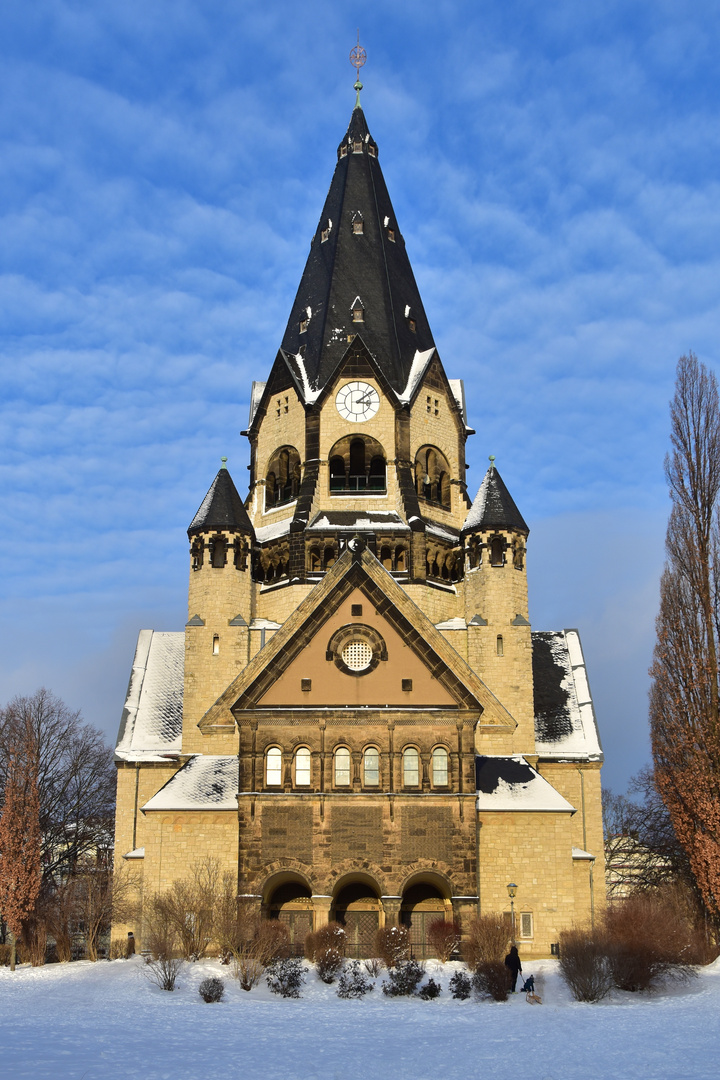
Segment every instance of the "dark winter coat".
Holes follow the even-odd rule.
[[[505,964],[516,977],[518,973],[522,971],[522,967],[517,948],[512,945],[510,952],[505,958]]]

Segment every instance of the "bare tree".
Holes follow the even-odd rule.
[[[40,689],[30,697],[17,697],[0,710],[0,801],[9,779],[12,747],[31,742],[37,755],[37,776],[44,885],[55,885],[85,856],[95,854],[99,847],[108,847],[112,833],[116,780],[111,751],[107,746],[101,733],[81,720],[80,713],[71,711],[60,699],[45,689]]]
[[[689,865],[708,911],[720,917],[720,751],[718,645],[720,626],[720,526],[717,503],[720,492],[720,408],[716,378],[691,354],[678,362],[676,388],[671,407],[671,450],[664,465],[672,502],[666,538],[667,561],[662,580],[650,699],[651,738],[657,788],[669,812],[675,834],[687,854]]]
[[[0,908],[13,936],[11,943],[11,969],[15,968],[15,940],[22,935],[34,962],[35,958],[33,946],[36,936],[33,916],[41,885],[41,870],[40,857],[41,845],[38,788],[38,749],[31,729],[26,725],[19,725],[7,747],[5,766],[6,780],[3,793],[3,806],[0,818]]]

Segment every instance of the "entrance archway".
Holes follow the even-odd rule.
[[[379,927],[381,906],[379,895],[369,883],[361,881],[355,881],[342,888],[338,893],[334,902],[334,919],[344,927],[346,934],[346,956],[353,958],[366,958],[373,955],[375,935]]]
[[[421,882],[408,887],[402,897],[400,922],[409,928],[411,953],[414,958],[425,959],[435,954],[428,940],[428,929],[431,923],[439,919],[445,919],[446,901],[437,887],[429,883]]]
[[[291,952],[295,955],[302,956],[304,952],[304,941],[306,936],[313,928],[313,912],[310,888],[298,881],[287,881],[276,888],[271,894],[268,906],[269,919],[276,919],[285,925],[289,933]]]

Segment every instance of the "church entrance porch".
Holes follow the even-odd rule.
[[[403,895],[400,914],[400,923],[409,929],[411,956],[416,959],[424,959],[435,956],[435,952],[430,944],[428,934],[430,924],[439,919],[445,919],[448,903],[436,886],[428,883],[418,883],[408,888]]]
[[[292,955],[303,956],[305,936],[313,930],[313,908],[310,888],[299,882],[291,881],[278,886],[271,895],[268,907],[268,915],[270,919],[276,919],[285,925],[290,937],[290,949]]]
[[[373,887],[364,882],[354,882],[347,885],[338,892],[334,904],[334,919],[345,929],[346,937],[345,953],[348,958],[367,958],[374,955],[374,944],[375,936],[380,924],[381,901],[378,894]]]

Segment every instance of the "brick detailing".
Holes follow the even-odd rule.
[[[422,807],[408,806],[403,809],[400,825],[402,860],[409,862],[421,859],[442,861],[447,859],[453,845],[453,814],[451,808],[439,807]]]
[[[336,863],[348,858],[367,859],[377,862],[382,860],[382,812],[379,807],[361,806],[339,806],[332,809],[330,817],[331,841],[331,861]]]
[[[312,862],[313,833],[312,810],[311,806],[297,806],[294,802],[275,805],[265,805],[262,810],[261,828],[263,859],[267,861],[292,858],[308,863]]]

